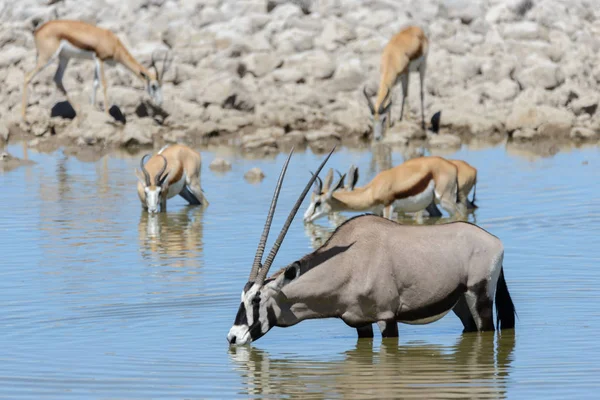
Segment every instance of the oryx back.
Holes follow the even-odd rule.
[[[493,296],[501,266],[503,253],[502,243],[497,238],[476,226],[462,222],[433,226],[405,226],[374,215],[364,215],[349,220],[340,226],[325,245],[300,260],[301,276],[282,289],[288,299],[303,299],[303,304],[325,316],[338,316],[352,327],[379,321],[394,320],[411,323],[427,323],[439,318],[452,309],[463,295],[471,290],[485,290],[489,297]]]

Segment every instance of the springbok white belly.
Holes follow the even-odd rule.
[[[431,180],[423,192],[403,199],[399,199],[394,202],[394,208],[396,211],[411,212],[417,212],[422,210],[429,206],[434,199],[434,192],[435,184],[434,180]]]
[[[186,183],[186,175],[184,171],[179,181],[173,182],[169,187],[168,191],[167,198],[171,198],[177,195],[181,192],[183,188]]]
[[[60,43],[60,46],[58,51],[60,57],[71,58],[86,59],[93,60],[95,57],[95,52],[87,50],[85,50],[75,46],[68,41],[63,39]]]

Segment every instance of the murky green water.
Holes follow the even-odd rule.
[[[210,205],[205,211],[187,207],[180,197],[170,201],[168,214],[152,220],[142,213],[135,189],[136,178],[133,173],[140,155],[114,154],[90,163],[59,152],[47,154],[28,153],[39,164],[0,174],[0,398],[74,398],[328,398],[597,398],[600,380],[600,154],[596,148],[575,151],[533,161],[498,148],[475,151],[466,149],[446,156],[465,159],[479,169],[478,210],[470,218],[504,240],[506,277],[519,317],[515,334],[461,334],[462,324],[453,314],[426,326],[400,325],[400,341],[357,341],[355,331],[338,320],[308,321],[287,329],[276,328],[250,347],[230,349],[226,340],[254,254],[274,184],[285,155],[269,160],[246,160],[232,155],[233,171],[218,175],[206,168],[215,155],[205,151],[202,183]],[[308,177],[323,157],[300,151],[292,159],[274,223],[272,240]],[[321,219],[321,228],[305,229],[299,214],[291,228],[272,271],[305,254],[331,230],[331,222]],[[379,167],[371,152],[342,150],[333,156],[329,165],[345,171],[352,161],[361,167],[361,186]],[[260,185],[245,182],[242,174],[255,165],[263,169],[267,177]],[[20,145],[7,148],[13,155],[22,156]],[[402,154],[392,154],[394,165],[402,161]]]

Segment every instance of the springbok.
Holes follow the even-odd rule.
[[[457,222],[434,226],[407,226],[373,215],[364,215],[352,218],[336,229],[328,241],[320,248],[283,268],[267,279],[267,275],[291,223],[307,193],[330,155],[323,161],[304,189],[292,209],[264,264],[262,258],[281,186],[292,153],[291,151],[279,177],[248,281],[242,290],[240,307],[227,337],[229,344],[242,345],[259,339],[274,327],[290,327],[306,319],[329,318],[340,318],[349,326],[357,329],[358,337],[373,337],[372,323],[378,323],[384,337],[398,337],[397,322],[412,324],[426,324],[440,319],[451,310],[459,317],[466,331],[494,331],[493,306],[495,301],[497,316],[496,325],[501,329],[514,328],[516,312],[505,281],[502,263],[504,253],[502,241],[476,225],[464,222]]]
[[[165,54],[162,71],[159,73],[153,54],[150,70],[141,65],[129,52],[113,32],[84,22],[71,20],[54,20],[41,25],[34,33],[34,38],[37,54],[36,68],[25,74],[22,103],[22,118],[25,119],[27,104],[27,89],[30,82],[35,76],[57,58],[59,62],[54,77],[54,81],[58,89],[68,100],[73,105],[62,82],[70,58],[89,59],[94,60],[95,68],[91,103],[95,106],[96,92],[101,81],[103,91],[105,112],[109,113],[109,106],[107,92],[107,85],[104,72],[104,63],[111,65],[118,63],[122,64],[146,83],[146,89],[156,106],[162,105],[162,80],[169,64],[168,53]]]
[[[395,167],[381,172],[377,175],[364,187],[355,187],[358,176],[358,171],[356,167],[350,169],[347,187],[352,190],[337,190],[342,188],[345,175],[339,178],[338,182],[324,191],[322,182],[318,177],[310,205],[304,215],[304,222],[312,222],[333,212],[346,211],[370,211],[390,219],[392,218],[394,209],[403,212],[417,212],[425,209],[433,202],[439,202],[441,206],[453,216],[457,215],[464,216],[466,212],[457,184],[457,167],[441,157],[429,156],[409,160]]]
[[[373,120],[374,139],[379,140],[383,137],[384,129],[389,129],[391,121],[390,110],[392,102],[390,98],[391,91],[399,80],[402,85],[402,105],[399,119],[402,120],[405,104],[407,102],[409,83],[409,72],[418,71],[420,76],[421,124],[425,131],[424,112],[424,82],[429,44],[428,40],[421,28],[414,26],[410,26],[397,33],[386,45],[381,56],[380,73],[380,81],[375,104],[373,104],[364,86],[363,93],[366,98]]]
[[[140,164],[141,172],[136,169],[135,173],[139,180],[137,187],[138,194],[143,206],[150,213],[158,212],[159,205],[162,212],[166,212],[166,201],[178,194],[190,204],[208,206],[208,202],[205,197],[200,184],[201,166],[201,155],[185,145],[176,144],[163,147],[158,153],[145,162],[146,158],[150,157],[150,154],[143,155]]]

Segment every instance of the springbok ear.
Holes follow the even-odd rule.
[[[333,182],[334,174],[333,168],[330,168],[323,182],[323,189],[321,189],[325,192],[327,192]]]
[[[331,187],[329,191],[327,193],[328,198],[331,198],[334,192],[337,190],[341,189],[344,185],[344,180],[346,175],[344,173],[338,180],[335,185]]]
[[[346,188],[349,190],[354,190],[354,188],[357,183],[359,177],[358,168],[357,166],[353,165],[351,165],[347,174],[348,176],[348,184]]]
[[[137,169],[134,169],[135,174],[138,179],[142,184],[145,188],[146,185],[145,178],[143,174],[136,168]]]

